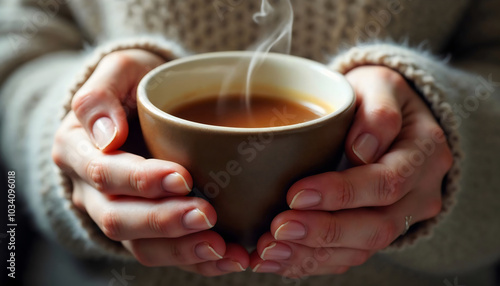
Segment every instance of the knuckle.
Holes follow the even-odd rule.
[[[377,191],[379,201],[386,204],[391,204],[398,200],[402,195],[402,184],[404,180],[399,176],[397,172],[387,168],[387,169],[382,170],[382,175],[378,176],[379,180]]]
[[[182,248],[180,244],[176,243],[171,243],[168,249],[169,257],[170,255],[169,260],[176,264],[177,265],[184,265],[189,264],[189,259],[187,255],[182,251]]]
[[[148,177],[148,173],[145,168],[144,168],[140,165],[139,165],[131,171],[129,178],[129,183],[131,187],[139,193],[144,194],[145,194],[150,187],[148,181],[149,183]]]
[[[446,173],[451,170],[452,166],[453,166],[454,160],[453,155],[448,145],[445,145],[442,152],[441,159],[442,166],[444,173]]]
[[[154,233],[161,236],[165,236],[169,237],[169,234],[167,226],[167,222],[164,216],[162,216],[158,210],[154,209],[149,211],[148,212],[146,216],[149,229]]]
[[[77,118],[80,114],[84,113],[87,105],[89,93],[84,93],[80,91],[76,93],[71,102],[71,108],[75,113],[77,116]]]
[[[431,142],[436,146],[436,153],[434,157],[438,161],[435,164],[439,171],[439,174],[445,174],[450,171],[452,167],[454,162],[454,158],[453,153],[450,148],[447,142],[446,135],[441,126],[435,124],[427,128],[427,134],[430,134],[431,138]]]
[[[88,178],[93,185],[98,191],[103,192],[105,191],[107,182],[108,180],[107,176],[108,176],[106,169],[103,162],[97,159],[91,159],[87,165],[86,169],[86,173],[88,177]]]
[[[58,167],[62,167],[64,164],[64,160],[62,155],[60,151],[60,147],[57,145],[53,145],[52,149],[51,150],[51,157],[53,161]]]
[[[88,90],[83,91],[81,90],[76,93],[72,100],[71,105],[72,110],[74,111],[76,116],[80,119],[89,115],[90,114],[94,114],[96,106],[99,106],[105,98],[111,97],[120,98],[119,94],[115,87],[111,85],[107,85],[103,87],[95,87]]]
[[[392,131],[397,132],[400,130],[402,123],[402,116],[400,112],[396,109],[397,107],[390,106],[386,105],[381,105],[374,109],[370,111],[370,117],[373,118],[375,122],[378,122],[384,126],[384,128]]]
[[[100,88],[96,88],[89,91],[82,92],[82,91],[77,92],[73,98],[71,103],[71,107],[75,114],[79,118],[88,113],[95,104],[98,101],[106,96],[106,90]]]
[[[437,143],[444,143],[447,141],[447,137],[444,131],[441,127],[441,126],[436,123],[432,125],[431,126],[428,131],[429,131],[428,134],[430,134],[432,136],[432,140]]]
[[[452,168],[453,160],[453,155],[447,142],[446,135],[443,129],[439,125],[435,124],[429,128],[429,130],[428,134],[431,134],[431,138],[433,143],[436,144],[441,147],[440,150],[441,155],[440,160],[441,164],[445,170],[446,171],[447,171]]]
[[[395,223],[390,221],[386,221],[377,227],[368,239],[367,244],[368,249],[376,249],[378,250],[383,249],[391,244],[393,240],[397,237],[398,233],[398,228]]]
[[[84,200],[80,197],[82,196],[77,195],[76,192],[73,192],[72,197],[71,196],[73,204],[79,209],[82,210],[86,209],[85,208],[83,201]]]
[[[107,209],[102,215],[100,219],[101,230],[102,230],[105,235],[109,238],[113,240],[121,240],[120,234],[121,228],[120,223],[120,219],[117,213],[112,209]]]
[[[325,247],[332,246],[338,244],[342,237],[342,230],[339,223],[338,222],[333,216],[330,216],[327,223],[325,228],[321,231],[318,239],[321,247]]]
[[[389,68],[385,68],[379,69],[378,68],[379,77],[383,80],[387,82],[390,82],[397,86],[400,86],[407,85],[407,83],[405,79],[402,75],[395,71]]]
[[[352,183],[349,179],[344,176],[339,176],[340,185],[337,188],[339,196],[337,200],[339,202],[340,206],[341,209],[346,208],[352,206],[355,200],[355,194],[354,187]]]
[[[111,53],[107,55],[102,59],[102,63],[107,63],[111,64],[120,70],[125,70],[128,68],[132,67],[136,62],[134,58],[125,51],[117,51]]]

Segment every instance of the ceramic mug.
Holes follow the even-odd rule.
[[[252,52],[216,52],[197,55],[174,60],[158,67],[147,74],[138,85],[138,111],[142,132],[148,148],[153,157],[178,163],[186,168],[193,177],[194,187],[191,194],[207,199],[217,211],[217,222],[214,228],[227,242],[236,242],[248,248],[254,247],[259,237],[269,229],[271,220],[279,213],[287,209],[286,194],[289,187],[300,178],[322,172],[335,170],[341,156],[347,131],[353,118],[355,99],[353,90],[345,78],[322,64],[294,56],[270,53],[266,55]],[[193,122],[175,117],[164,111],[190,101],[217,94],[248,92],[295,99],[323,106],[327,114],[317,119],[293,125],[257,128],[243,128],[215,126]],[[286,111],[278,111],[272,120],[287,120]],[[254,68],[249,75],[249,66]]]

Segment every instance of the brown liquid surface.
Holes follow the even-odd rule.
[[[318,108],[311,108],[299,102],[286,99],[267,96],[259,94],[252,94],[250,97],[250,105],[246,104],[245,95],[239,94],[234,94],[221,97],[215,95],[181,105],[171,110],[164,108],[163,110],[174,116],[191,121],[206,124],[219,126],[251,128],[280,126],[296,124],[316,119],[324,115],[323,109],[311,103],[307,104]]]

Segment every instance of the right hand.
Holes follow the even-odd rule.
[[[148,71],[164,62],[162,58],[143,50],[126,50],[112,53],[103,58],[91,76],[76,94],[72,102],[72,110],[67,114],[57,132],[52,152],[54,161],[71,179],[73,186],[72,200],[76,207],[87,213],[107,237],[120,242],[142,264],[148,266],[175,266],[207,276],[212,276],[241,271],[249,266],[248,253],[241,246],[225,243],[222,237],[209,229],[216,223],[216,211],[207,201],[194,197],[186,197],[192,186],[192,180],[187,170],[176,163],[154,159],[149,159],[130,153],[118,150],[127,139],[129,128],[127,119],[129,111],[134,111],[136,107],[135,99],[137,84]]]

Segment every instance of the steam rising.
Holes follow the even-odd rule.
[[[279,0],[274,8],[267,0],[262,0],[259,12],[253,14],[253,21],[259,25],[264,34],[249,50],[255,51],[249,64],[243,62],[233,68],[235,69],[229,72],[222,86],[220,94],[222,96],[226,94],[227,88],[234,79],[237,70],[247,68],[245,87],[245,99],[247,112],[250,116],[250,104],[252,76],[256,68],[263,62],[265,55],[271,51],[280,53],[289,54],[291,49],[292,32],[293,22],[293,8],[289,0]],[[219,108],[223,108],[223,100],[219,100]]]
[[[252,75],[255,68],[258,65],[262,62],[259,52],[266,54],[272,49],[277,52],[289,54],[291,49],[291,44],[293,21],[293,8],[289,0],[283,1],[279,1],[280,5],[278,9],[273,8],[267,0],[262,0],[260,12],[254,14],[253,17],[254,22],[264,27],[264,29],[269,32],[264,35],[263,39],[257,44],[256,51],[252,58],[248,68],[247,73],[245,92],[247,108],[250,106],[250,90]],[[284,14],[280,20],[280,12]],[[273,26],[273,22],[278,22]]]

